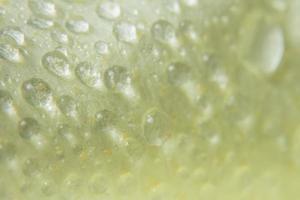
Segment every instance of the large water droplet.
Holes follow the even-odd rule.
[[[50,1],[42,0],[29,0],[28,5],[32,12],[36,14],[37,15],[42,15],[48,17],[54,17],[56,14],[56,7],[54,3]]]
[[[100,67],[92,64],[88,62],[82,62],[77,65],[75,72],[77,76],[80,80],[81,82],[90,87],[98,89],[102,89],[103,87],[103,83],[101,78]]]
[[[19,28],[15,27],[7,27],[2,30],[1,30],[0,34],[2,37],[6,37],[12,39],[15,43],[17,45],[24,45],[25,43],[25,36],[24,34]]]
[[[143,133],[148,143],[152,145],[162,145],[165,141],[167,139],[168,135],[166,127],[167,123],[167,119],[166,115],[156,109],[152,109],[148,111],[147,111],[143,117]]]
[[[14,63],[18,63],[22,61],[23,60],[23,56],[21,54],[19,49],[9,44],[0,44],[0,58],[2,58],[6,60]]]
[[[45,68],[52,73],[60,77],[62,77],[67,78],[71,76],[71,71],[69,62],[65,55],[58,51],[53,51],[46,53],[42,58],[42,63]]]
[[[28,24],[35,28],[40,29],[48,29],[54,26],[54,22],[53,21],[49,19],[45,19],[40,17],[36,18],[37,17],[33,17],[28,20]]]
[[[97,41],[94,46],[96,52],[101,55],[105,55],[109,54],[109,47],[108,43],[107,43],[103,41]]]
[[[47,83],[40,79],[36,78],[32,78],[24,82],[22,86],[22,94],[26,101],[33,106],[38,107],[40,107],[50,111],[51,110],[53,110],[53,98],[51,89]]]
[[[178,42],[175,28],[174,27],[172,24],[165,20],[159,20],[155,22],[154,23],[151,28],[151,32],[154,39],[162,43],[169,44],[173,46],[176,46]]]
[[[19,135],[24,139],[31,139],[32,137],[40,132],[40,126],[38,122],[34,119],[29,117],[28,118],[24,118],[20,121],[18,126],[19,128]]]
[[[80,17],[75,17],[71,19],[69,19],[66,23],[66,27],[69,31],[77,34],[88,33],[90,29],[90,25],[89,24],[84,18]]]
[[[59,98],[57,103],[59,108],[63,114],[64,113],[66,116],[76,118],[78,114],[78,110],[76,102],[72,97],[67,95],[64,95]]]
[[[107,19],[115,19],[119,17],[121,13],[121,9],[119,4],[115,2],[108,0],[104,0],[106,1],[101,2],[97,8],[97,13],[99,17]]]
[[[131,23],[123,21],[116,23],[113,28],[113,31],[116,37],[119,41],[130,43],[136,43],[138,39],[137,30],[135,25]]]
[[[281,28],[277,26],[273,26],[269,25],[265,26],[261,25],[260,29],[258,29],[254,38],[248,54],[247,59],[251,64],[260,68],[260,70],[267,74],[271,74],[276,71],[280,64],[283,56],[285,47],[283,33]]]

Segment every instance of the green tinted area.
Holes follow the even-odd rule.
[[[42,199],[49,200],[125,200],[129,199],[154,200],[197,200],[201,199],[246,200],[282,200],[295,199],[299,196],[300,176],[300,87],[300,58],[300,0],[74,0],[0,0],[0,200],[28,200]]]

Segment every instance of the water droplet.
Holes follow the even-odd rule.
[[[40,171],[40,165],[37,160],[33,159],[27,159],[24,163],[23,168],[22,166],[23,170],[23,174],[26,176],[31,176],[29,177],[37,175]]]
[[[62,113],[64,113],[66,116],[76,118],[78,114],[78,110],[76,102],[72,97],[67,95],[62,95],[58,100],[58,106]]]
[[[115,66],[108,68],[105,72],[104,76],[104,80],[105,84],[108,89],[115,89],[120,87],[125,84],[128,84],[129,75],[126,68],[121,66]]]
[[[113,31],[116,37],[119,41],[130,43],[136,43],[138,39],[136,26],[135,25],[128,22],[123,21],[115,24],[113,28]]]
[[[69,78],[71,75],[71,68],[69,63],[68,60],[65,55],[58,51],[53,51],[46,53],[42,58],[42,63],[45,68],[52,73],[60,77]]]
[[[252,65],[257,66],[266,74],[271,74],[275,72],[279,66],[281,62],[284,52],[285,47],[283,33],[281,28],[277,26],[272,26],[262,26],[255,34],[253,42],[249,53],[247,59]]]
[[[8,61],[15,63],[20,63],[23,59],[22,55],[21,54],[19,49],[9,44],[0,44],[0,58],[2,58]]]
[[[98,89],[102,89],[103,87],[103,83],[101,77],[100,68],[101,70],[100,66],[97,66],[92,64],[88,62],[82,62],[77,65],[75,72],[77,76],[80,80],[81,82],[90,87]]]
[[[35,119],[28,117],[29,118],[25,118],[20,121],[18,126],[19,130],[19,135],[24,139],[30,139],[34,136],[33,135],[39,134],[40,130],[40,126],[38,122]]]
[[[15,27],[7,27],[2,30],[1,30],[0,34],[2,37],[6,37],[12,39],[15,43],[17,45],[24,45],[25,43],[25,36],[24,34],[19,28]]]
[[[58,134],[64,138],[67,142],[73,146],[75,146],[77,143],[76,136],[75,138],[74,132],[70,126],[65,124],[60,124],[58,127]]]
[[[6,11],[3,7],[0,7],[0,17],[4,16],[5,15]]]
[[[71,32],[78,34],[88,33],[90,29],[90,25],[89,24],[86,20],[81,17],[75,17],[71,19],[69,19],[66,23],[66,28]]]
[[[171,64],[170,64],[167,69],[167,72],[168,80],[171,84],[178,85],[182,84],[187,81],[191,78],[191,74],[189,66],[188,66],[185,64],[180,62],[176,62]]]
[[[69,38],[68,34],[61,30],[54,30],[51,34],[52,39],[57,42],[63,44],[67,44],[69,42]]]
[[[15,113],[15,109],[13,105],[13,101],[11,96],[8,92],[4,90],[0,90],[0,111],[5,112],[3,113],[11,114]]]
[[[152,109],[148,111],[147,111],[143,117],[143,133],[146,139],[149,144],[154,145],[160,146],[164,143],[168,136],[167,129],[166,130],[167,119],[165,115],[161,112],[156,109]]]
[[[159,42],[167,44],[174,46],[177,46],[178,42],[175,28],[174,27],[172,24],[165,20],[159,20],[155,22],[154,23],[151,28],[151,31],[153,38]]]
[[[114,19],[118,18],[121,14],[121,9],[119,4],[115,2],[107,0],[101,2],[99,6],[97,8],[97,13],[99,17],[107,19]]]
[[[37,15],[41,15],[47,17],[54,17],[56,14],[56,7],[54,3],[50,1],[42,0],[30,0],[28,3],[28,5],[32,12],[36,14]]]
[[[185,37],[192,41],[196,41],[198,38],[199,37],[197,31],[196,31],[194,26],[191,22],[187,21],[185,21],[180,24],[180,29]]]
[[[189,7],[193,7],[197,5],[198,5],[198,0],[182,0],[182,3],[187,6]]]
[[[28,20],[28,24],[34,27],[34,28],[41,29],[48,29],[54,26],[54,22],[53,21],[49,19],[45,19],[40,17],[38,18],[33,17]]]
[[[116,115],[111,111],[106,109],[96,113],[95,117],[96,121],[96,124],[97,128],[104,129],[102,128],[107,128],[107,127],[115,125],[116,119]]]
[[[108,43],[107,43],[103,41],[97,41],[94,46],[95,49],[97,53],[101,55],[105,55],[109,54],[109,47]]]
[[[53,98],[51,89],[47,83],[42,80],[38,78],[32,78],[32,79],[25,81],[22,86],[22,94],[26,101],[33,106],[38,107],[40,107],[50,111],[54,109],[53,106]]]

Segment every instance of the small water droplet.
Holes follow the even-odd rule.
[[[76,136],[75,138],[74,132],[70,126],[65,124],[60,124],[58,127],[58,134],[64,138],[67,142],[73,146],[75,146],[77,143]]]
[[[53,110],[53,98],[51,89],[48,84],[41,79],[37,78],[33,78],[26,81],[22,84],[22,94],[26,101],[33,106],[43,108],[49,111]]]
[[[51,34],[52,39],[57,42],[63,44],[67,44],[69,42],[69,38],[68,34],[61,30],[54,30]]]
[[[103,82],[101,78],[101,74],[100,71],[101,67],[99,66],[94,65],[88,62],[82,62],[78,64],[75,70],[75,72],[78,78],[79,78],[81,82],[90,87],[98,89],[102,89],[103,87]]]
[[[21,54],[19,49],[9,44],[0,44],[0,58],[2,58],[8,61],[15,63],[19,63],[23,60],[23,56]]]
[[[42,58],[42,63],[45,68],[52,73],[60,77],[69,78],[71,75],[71,68],[67,58],[65,55],[58,51],[53,51],[46,53]]]
[[[191,78],[191,74],[189,66],[181,62],[176,62],[171,64],[170,64],[167,69],[167,72],[168,80],[171,84],[178,85],[182,84],[187,81]]]
[[[54,3],[50,1],[42,0],[29,0],[28,5],[31,10],[31,11],[37,15],[41,15],[47,17],[54,17],[56,14],[56,7]]]
[[[105,55],[109,54],[109,46],[107,42],[101,41],[97,41],[94,46],[95,49],[97,53],[101,55]]]
[[[39,134],[40,130],[40,126],[38,122],[34,119],[29,117],[25,118],[24,118],[20,121],[18,126],[19,130],[19,135],[24,139],[30,139],[34,136],[33,135]]]
[[[182,0],[182,3],[187,6],[189,7],[193,7],[197,5],[198,5],[198,0]]]
[[[174,46],[178,46],[178,42],[175,28],[174,27],[172,24],[165,20],[159,20],[155,22],[154,23],[151,28],[151,31],[153,38],[159,42],[167,44]]]
[[[114,126],[116,121],[116,116],[112,111],[105,109],[104,110],[97,112],[95,116],[96,122],[96,126],[101,129],[106,128],[110,126]]]
[[[162,145],[165,141],[167,139],[168,135],[166,127],[167,123],[167,119],[165,115],[161,112],[156,109],[152,109],[148,111],[147,111],[143,117],[143,123],[142,121],[143,129],[143,133],[148,143],[152,145],[156,145],[158,146]]]
[[[114,89],[118,88],[123,85],[128,83],[128,81],[129,75],[126,68],[121,66],[115,66],[108,68],[105,72],[104,76],[104,80],[105,84],[108,89]]]
[[[53,21],[49,19],[45,19],[40,17],[36,18],[37,17],[32,17],[28,20],[28,24],[35,28],[40,29],[48,29],[54,26],[54,22]]]
[[[192,41],[196,41],[199,37],[197,32],[194,26],[191,22],[187,21],[185,21],[180,24],[180,29],[184,36],[187,38]]]
[[[5,112],[3,113],[11,114],[15,113],[15,109],[13,105],[13,101],[11,96],[8,91],[2,90],[0,90],[0,111]]]
[[[20,45],[20,46],[25,44],[25,36],[23,32],[17,27],[7,27],[2,30],[1,30],[0,34],[2,37],[6,37],[12,39],[15,43],[16,45]]]
[[[70,96],[66,95],[64,95],[59,98],[57,103],[59,108],[63,114],[64,113],[66,116],[76,118],[78,114],[78,107],[75,100]]]
[[[71,32],[78,34],[88,33],[90,30],[90,26],[89,24],[84,18],[80,17],[73,17],[73,18],[68,20],[66,23],[66,28]]]
[[[135,25],[131,23],[123,21],[116,23],[113,28],[113,33],[114,33],[116,38],[120,41],[130,43],[136,43],[138,39],[137,30]]]
[[[106,1],[101,2],[97,8],[97,13],[99,17],[106,19],[114,19],[118,18],[121,14],[121,9],[119,4],[115,2],[108,0],[104,0]]]

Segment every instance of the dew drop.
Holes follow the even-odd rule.
[[[97,13],[99,17],[106,19],[114,19],[118,18],[121,14],[121,9],[119,4],[115,2],[108,0],[104,0],[106,1],[101,2],[97,8]]]
[[[191,22],[187,21],[185,21],[180,24],[180,29],[183,35],[187,38],[192,41],[196,41],[198,38],[199,37],[197,31],[196,31],[194,26]]]
[[[11,39],[16,43],[14,44],[19,45],[21,46],[25,44],[25,36],[24,34],[19,28],[15,27],[7,27],[2,30],[1,30],[0,34],[2,37],[6,37]]]
[[[88,33],[90,29],[90,25],[89,24],[86,20],[81,17],[75,17],[71,19],[69,19],[66,23],[66,28],[71,32],[76,33],[74,34],[79,34]]]
[[[159,20],[155,22],[154,23],[151,28],[151,33],[154,39],[158,41],[159,42],[167,44],[174,46],[177,46],[178,43],[177,38],[176,31],[173,25],[167,21],[165,20]]]
[[[39,134],[40,130],[40,126],[38,122],[34,119],[29,117],[25,118],[24,118],[20,121],[18,126],[19,130],[19,135],[24,139],[31,139],[34,135]]]
[[[28,24],[35,28],[40,29],[48,29],[54,26],[54,22],[52,20],[46,19],[40,17],[38,18],[33,17],[28,20]]]
[[[8,92],[4,90],[0,90],[0,111],[5,112],[3,113],[11,114],[15,113],[15,109],[13,105],[13,101],[11,96]]]
[[[9,44],[0,44],[0,58],[1,58],[14,63],[19,63],[23,60],[23,56],[21,54],[19,49]]]
[[[27,102],[33,106],[38,107],[40,107],[50,111],[54,109],[52,103],[53,105],[53,98],[51,89],[47,83],[42,80],[38,78],[33,78],[26,81],[22,84],[22,94],[24,98]]]
[[[31,11],[37,15],[41,15],[47,17],[54,17],[56,14],[56,7],[54,3],[50,1],[42,0],[29,0],[28,5],[31,10]]]
[[[167,120],[165,115],[161,112],[156,109],[152,109],[148,111],[147,111],[143,117],[143,123],[142,121],[143,127],[143,132],[144,136],[149,144],[154,145],[160,146],[164,143],[168,136],[166,127],[167,123]]]
[[[96,122],[96,126],[101,129],[106,128],[110,126],[114,126],[116,121],[116,116],[112,111],[105,109],[104,110],[97,112],[95,116]]]
[[[191,78],[191,74],[190,69],[186,64],[180,62],[176,62],[171,64],[170,64],[167,69],[167,74],[169,83],[173,84],[174,85],[178,85],[182,84],[186,82]]]
[[[70,145],[75,146],[77,142],[75,137],[74,132],[70,126],[65,124],[60,124],[58,127],[58,134],[64,138]]]
[[[59,98],[57,103],[59,108],[63,114],[64,114],[69,117],[76,118],[78,115],[78,105],[77,105],[75,100],[70,96],[66,95],[64,95]]]
[[[285,47],[283,33],[281,28],[277,26],[265,26],[260,28],[255,36],[247,59],[251,64],[260,68],[260,70],[267,74],[271,74],[275,72],[278,68],[281,62],[284,52]]]
[[[108,43],[107,43],[103,41],[97,41],[94,46],[96,52],[101,55],[105,55],[109,54],[109,47]]]
[[[197,5],[198,5],[198,0],[182,0],[182,3],[187,6],[189,7],[193,7]]]
[[[129,43],[136,43],[138,39],[136,26],[133,24],[128,22],[122,21],[117,23],[116,23],[113,28],[113,32],[115,36],[119,41]]]
[[[61,44],[68,44],[69,40],[69,38],[68,34],[63,31],[59,30],[54,30],[51,34],[52,39],[57,42]]]
[[[108,89],[116,89],[122,86],[123,85],[128,84],[129,79],[129,75],[126,68],[121,66],[115,66],[108,68],[105,72],[104,76],[104,80],[105,84]]]
[[[47,70],[56,75],[60,77],[69,78],[71,75],[71,68],[67,58],[64,54],[58,51],[53,51],[46,53],[42,58],[42,64]]]
[[[101,78],[100,67],[92,64],[88,62],[82,62],[78,64],[75,70],[76,76],[79,78],[82,83],[90,87],[98,89],[102,89],[103,87],[103,82]]]

